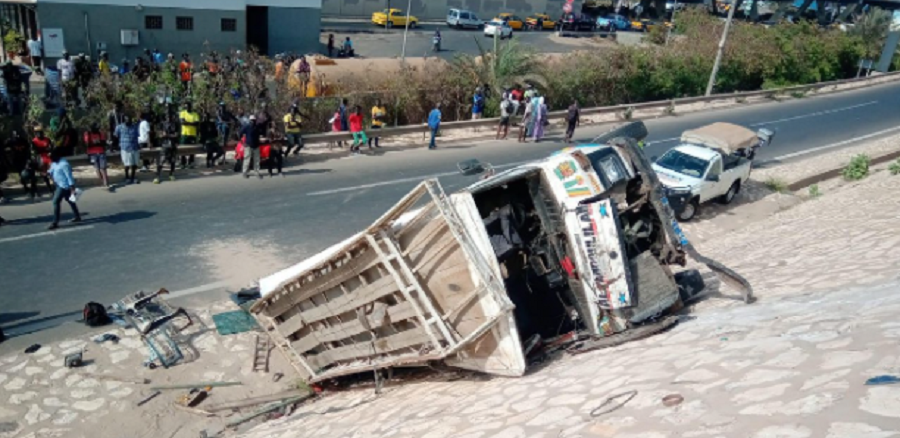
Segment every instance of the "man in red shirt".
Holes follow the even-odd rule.
[[[106,138],[105,134],[101,131],[98,123],[92,123],[89,130],[83,134],[84,143],[87,148],[87,152],[99,178],[102,182],[104,187],[108,190],[113,189],[109,184],[107,171]]]
[[[38,175],[43,179],[48,190],[52,191],[49,178],[47,172],[50,165],[50,152],[52,148],[51,139],[45,136],[41,124],[34,127],[35,136],[32,140],[33,153],[36,157],[33,165],[29,167],[30,172],[22,179],[31,181],[31,197],[33,201],[37,195],[36,183]]]
[[[364,131],[363,130],[363,122],[364,118],[361,107],[357,105],[354,110],[354,111],[348,118],[350,130],[353,137],[353,144],[351,148],[351,155],[360,155],[360,145],[367,144],[368,140]]]
[[[181,62],[179,65],[180,79],[184,90],[187,91],[191,82],[192,78],[192,65],[190,61],[189,55],[185,53]]]

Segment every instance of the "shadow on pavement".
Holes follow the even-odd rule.
[[[7,337],[23,336],[43,330],[55,327],[67,322],[76,321],[75,317],[79,318],[83,317],[83,312],[79,310],[29,320],[16,324],[7,325],[2,328]],[[6,322],[6,318],[10,315],[31,315],[24,317],[10,320],[17,320],[26,318],[40,314],[40,312],[21,312],[23,313],[4,314],[0,314],[0,322]]]
[[[0,313],[0,324],[4,324],[9,323],[20,320],[25,319],[31,318],[40,314],[40,312],[35,311],[33,312],[24,312],[4,313]]]
[[[140,211],[121,212],[106,216],[102,216],[94,218],[90,217],[90,213],[83,212],[81,216],[85,219],[79,224],[74,224],[71,226],[81,226],[100,223],[117,224],[150,218],[156,215],[156,213],[147,211],[139,210]],[[9,225],[25,225],[39,223],[45,223],[50,224],[53,220],[53,215],[50,214],[41,216],[10,220],[6,223]],[[71,212],[67,210],[68,206],[63,206],[63,218],[71,217]]]

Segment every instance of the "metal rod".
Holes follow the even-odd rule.
[[[197,382],[199,383],[156,386],[148,388],[152,391],[161,390],[193,389],[194,388],[217,387],[239,386],[242,385],[242,382]]]
[[[262,415],[299,402],[307,398],[314,396],[314,394],[304,395],[306,396],[292,398],[280,403],[266,407],[246,416],[239,418],[228,423],[225,427],[234,427],[245,422]]]
[[[732,6],[729,10],[724,30],[718,46],[718,50],[710,76],[705,94],[707,97],[711,95],[713,91],[722,56],[723,56],[724,48],[736,8],[733,3]]]

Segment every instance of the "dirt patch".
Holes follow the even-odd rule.
[[[218,281],[227,283],[227,287],[238,288],[246,287],[254,283],[262,276],[269,274],[283,265],[284,261],[274,255],[282,252],[267,241],[264,245],[244,239],[236,238],[209,241],[191,248],[188,253],[201,259],[207,264]]]

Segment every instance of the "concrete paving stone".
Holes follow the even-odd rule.
[[[14,391],[22,389],[27,383],[26,379],[19,377],[14,377],[3,387],[8,391]]]
[[[862,423],[836,422],[831,424],[828,430],[828,434],[826,438],[887,438],[897,436],[900,432],[894,431],[886,431],[874,426]]]
[[[777,426],[768,426],[760,430],[755,435],[754,433],[753,438],[806,438],[812,436],[812,431],[807,427],[799,425],[779,425]]]
[[[766,387],[749,389],[735,394],[730,400],[736,404],[745,404],[764,401],[776,397],[783,395],[787,389],[791,387],[791,383],[784,383]]]
[[[900,392],[895,388],[884,386],[867,387],[865,396],[860,401],[859,409],[880,416],[895,418],[900,418]]]
[[[849,367],[859,363],[865,362],[872,358],[874,354],[872,351],[835,351],[833,352],[826,352],[823,357],[821,368],[825,370],[831,370],[839,368]]]

